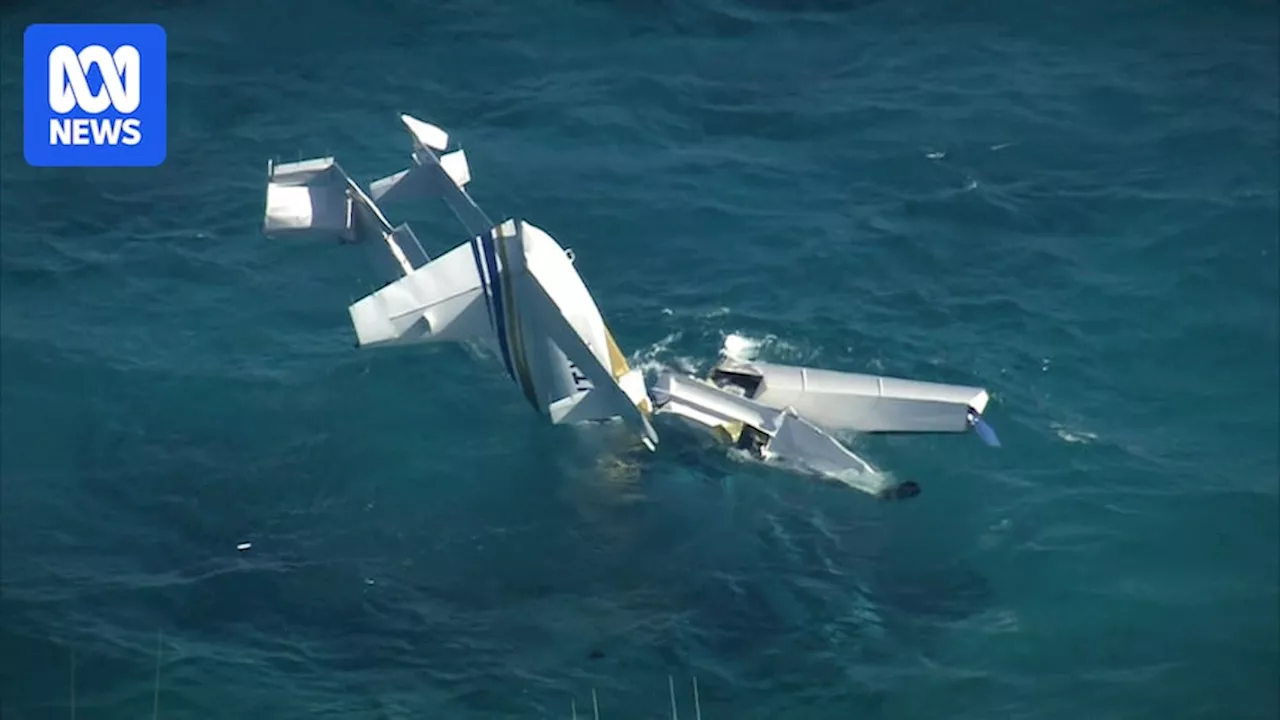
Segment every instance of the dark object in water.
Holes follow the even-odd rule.
[[[881,492],[879,497],[883,500],[903,500],[913,498],[920,494],[921,488],[915,481],[907,481]]]

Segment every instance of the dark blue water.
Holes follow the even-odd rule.
[[[82,718],[151,717],[158,697],[160,718],[564,718],[597,688],[605,718],[663,718],[667,678],[698,678],[705,718],[1276,718],[1280,659],[1280,377],[1280,106],[1280,23],[1275,2],[778,2],[522,2],[100,4],[71,14],[20,2],[3,10],[0,362],[4,719],[55,718]],[[362,182],[404,167],[409,148],[397,112],[441,123],[469,152],[475,198],[495,217],[525,216],[569,246],[623,348],[641,365],[705,368],[731,333],[764,358],[987,386],[1004,448],[990,451],[971,436],[857,438],[853,445],[874,464],[925,486],[910,504],[881,504],[845,488],[736,462],[665,423],[658,455],[619,450],[609,435],[543,425],[499,369],[449,348],[356,352],[344,307],[374,285],[353,249],[261,238],[265,161],[333,154]],[[21,157],[21,32],[32,21],[157,21],[169,31],[169,157],[160,169],[32,170]],[[442,205],[388,207],[438,255],[463,239]]]

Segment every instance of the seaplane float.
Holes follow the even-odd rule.
[[[832,478],[884,499],[915,497],[919,484],[888,479],[835,438],[832,433],[959,433],[971,430],[990,446],[1000,445],[995,433],[983,418],[990,396],[981,388],[743,360],[724,356],[704,378],[666,370],[650,386],[641,369],[630,367],[574,263],[574,256],[544,230],[521,218],[494,223],[466,192],[472,177],[464,149],[450,147],[450,136],[439,127],[405,114],[400,120],[413,141],[410,167],[370,183],[367,193],[347,175],[333,157],[269,164],[263,232],[270,238],[323,237],[364,247],[386,284],[347,307],[358,348],[442,342],[478,344],[490,350],[530,405],[553,424],[620,422],[630,428],[645,447],[655,452],[659,439],[652,420],[661,414],[677,417],[762,462]],[[468,239],[433,260],[407,224],[392,225],[378,204],[441,198],[466,231]]]

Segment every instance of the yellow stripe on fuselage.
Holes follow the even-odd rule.
[[[619,381],[625,375],[631,371],[629,365],[607,326],[603,329],[606,337],[611,372],[615,380]],[[647,398],[640,400],[635,406],[648,418],[652,413],[652,408]]]
[[[630,370],[628,363],[619,348],[609,329],[605,326],[604,331],[606,337],[611,369],[611,373],[615,379],[619,379]]]

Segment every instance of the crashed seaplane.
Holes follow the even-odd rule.
[[[332,157],[269,166],[264,232],[270,237],[319,232],[368,246],[391,282],[348,307],[359,348],[432,342],[478,343],[500,356],[506,371],[535,409],[557,424],[621,419],[636,430],[651,451],[659,439],[649,420],[651,408],[641,370],[629,368],[567,251],[544,231],[521,219],[492,223],[464,190],[471,177],[463,150],[440,154],[449,146],[446,132],[407,115],[401,117],[414,142],[411,167],[371,184],[368,194],[347,176]],[[377,200],[440,196],[472,237],[438,258],[430,259],[407,224],[393,227],[378,207]]]
[[[464,150],[449,150],[449,135],[442,129],[407,115],[400,116],[414,143],[409,168],[373,182],[366,194],[331,157],[269,165],[264,230],[268,237],[319,234],[366,247],[387,284],[348,307],[359,348],[435,342],[475,343],[491,349],[530,404],[554,424],[623,421],[651,452],[659,440],[650,418],[664,414],[680,417],[765,462],[827,476],[883,498],[907,498],[919,493],[916,483],[891,481],[841,444],[830,432],[956,433],[974,429],[987,444],[1000,444],[982,417],[989,398],[985,389],[723,358],[705,379],[669,372],[660,374],[650,394],[642,371],[630,368],[567,252],[546,232],[520,218],[493,223],[465,191],[471,175]],[[406,223],[393,227],[376,203],[441,197],[472,238],[433,260]]]

